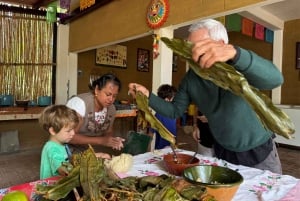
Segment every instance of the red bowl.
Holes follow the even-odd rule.
[[[199,165],[200,160],[196,157],[189,163],[193,156],[191,155],[180,153],[176,153],[178,162],[175,162],[174,159],[174,155],[173,153],[169,153],[169,154],[164,155],[163,159],[164,165],[166,169],[169,173],[177,176],[181,176],[183,173],[184,169],[194,166]]]

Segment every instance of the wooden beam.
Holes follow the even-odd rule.
[[[82,11],[81,12],[79,7],[74,10],[69,16],[64,17],[60,19],[60,23],[63,24],[67,24],[93,11],[96,9],[109,3],[114,0],[96,0],[96,3],[92,6]]]
[[[33,9],[40,9],[38,8],[43,7],[47,8],[48,5],[52,3],[58,1],[56,0],[37,0],[32,6]]]
[[[32,14],[37,15],[44,16],[46,15],[46,11],[44,11],[36,9],[26,8],[11,6],[4,5],[0,5],[0,10],[5,11],[17,13],[21,13]]]

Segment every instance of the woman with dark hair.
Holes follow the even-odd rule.
[[[89,86],[91,91],[87,93],[80,94],[69,99],[66,105],[70,108],[75,110],[81,118],[81,122],[76,130],[76,134],[70,142],[72,152],[76,152],[85,150],[88,144],[92,145],[96,152],[103,151],[100,145],[113,148],[111,149],[121,150],[123,147],[123,143],[124,139],[117,137],[113,137],[113,125],[115,117],[116,111],[114,104],[113,104],[121,88],[121,82],[115,75],[111,74],[104,74],[99,78],[93,81]]]

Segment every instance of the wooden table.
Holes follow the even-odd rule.
[[[0,107],[0,121],[7,120],[13,120],[32,119],[38,119],[40,114],[45,108],[46,107],[38,107],[34,106],[36,107],[28,107],[28,109],[26,110],[22,107]],[[116,117],[117,118],[131,117],[135,117],[137,112],[136,109],[131,109],[133,110],[117,110]]]
[[[0,107],[0,121],[4,121],[23,120],[36,120],[39,118],[40,114],[45,108],[46,107],[30,107],[26,110],[25,111],[23,107]],[[127,110],[117,110],[115,122],[114,124],[116,136],[125,137],[127,136],[128,131],[133,130],[137,131],[136,130],[136,122],[137,110],[135,109],[131,109]]]
[[[28,109],[26,110],[22,107],[0,107],[0,121],[7,120],[13,120],[32,119],[38,119],[39,116],[42,111],[45,107],[28,107]]]

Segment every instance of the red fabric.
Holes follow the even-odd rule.
[[[255,24],[255,38],[262,40],[264,40],[264,26],[263,26],[259,24]]]
[[[27,183],[14,186],[3,189],[0,189],[0,201],[4,195],[10,192],[15,191],[17,190],[22,191],[27,195],[30,200],[33,200],[33,196],[35,193],[35,188],[36,184],[39,184],[44,183],[49,185],[54,183],[61,177],[57,176],[56,177],[52,177],[47,179],[41,180],[36,181]]]
[[[242,33],[246,35],[251,36],[253,35],[253,28],[254,24],[253,21],[250,20],[246,18],[243,18],[242,21]]]

